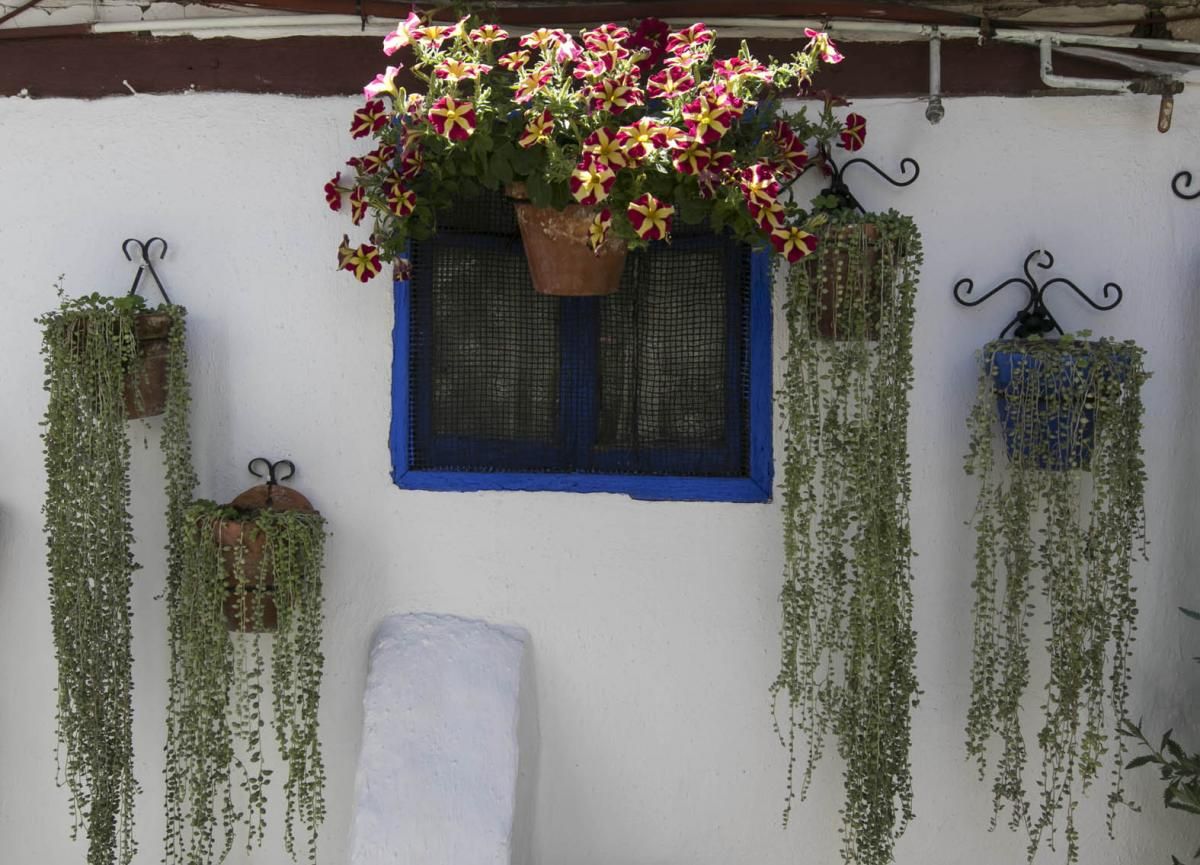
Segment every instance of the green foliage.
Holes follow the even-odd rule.
[[[843,859],[852,865],[881,865],[892,861],[894,844],[913,816],[910,760],[911,712],[917,701],[909,515],[911,481],[907,444],[914,299],[922,252],[919,234],[911,220],[892,212],[880,215],[833,214],[823,226],[819,250],[793,269],[786,306],[790,340],[780,398],[786,430],[783,488],[785,569],[781,669],[770,691],[775,701],[776,728],[789,753],[786,824],[795,795],[805,796],[828,733],[835,735],[844,764]],[[799,785],[794,781],[798,734],[806,740],[805,764]],[[876,227],[875,237],[861,222],[868,220]]]
[[[1142,420],[1143,351],[1132,343],[1064,337],[1057,340],[995,341],[983,348],[977,400],[969,418],[970,446],[965,469],[981,482],[974,520],[977,531],[972,692],[966,730],[968,755],[977,760],[981,779],[987,776],[989,743],[997,739],[1000,749],[993,776],[993,828],[1009,806],[1008,826],[1028,832],[1028,858],[1034,858],[1044,835],[1053,848],[1059,812],[1064,812],[1068,863],[1079,860],[1075,808],[1102,767],[1109,750],[1109,725],[1125,718],[1137,608],[1130,574],[1134,555],[1145,556],[1144,469],[1140,439]],[[1019,712],[1030,683],[1030,623],[1035,613],[1034,586],[1039,577],[1047,609],[1049,676],[1041,703],[1037,746],[1042,755],[1036,803],[1030,803],[1025,782],[1027,747]],[[1125,744],[1117,738],[1109,804],[1109,832],[1117,805],[1124,802],[1122,766]],[[1009,458],[996,457],[994,431],[998,424],[998,396],[1008,411]],[[1007,387],[997,390],[997,355],[1002,352],[1020,352]]]
[[[129,472],[130,446],[126,431],[125,386],[140,353],[134,329],[137,315],[147,310],[141,298],[105,298],[95,294],[62,302],[58,310],[40,317],[48,405],[43,427],[47,492],[43,509],[48,550],[52,626],[58,669],[57,731],[60,781],[70,790],[74,834],[83,826],[88,840],[88,865],[127,865],[134,855],[133,804],[138,788],[133,772],[130,590],[134,571]],[[166,305],[158,310],[170,316],[167,399],[162,436],[168,496],[167,523],[172,540],[192,484],[188,433],[189,396],[186,369],[185,309]]]
[[[262,635],[229,632],[224,608],[230,596],[236,609],[247,610],[256,630],[263,629],[265,592],[247,569],[247,550],[265,539],[260,573],[273,573],[278,622],[270,653],[270,695],[276,744],[286,766],[284,839],[287,852],[296,858],[295,821],[304,828],[308,860],[315,864],[318,828],[325,818],[324,788],[325,774],[318,736],[318,709],[323,660],[321,649],[324,521],[318,513],[268,510],[243,513],[202,500],[187,511],[178,578],[168,586],[171,667],[166,766],[167,810],[166,865],[216,865],[231,851],[239,826],[245,829],[248,852],[263,841],[270,770],[264,759],[262,735],[267,672]],[[241,524],[238,542],[222,543],[221,526],[230,523]],[[232,569],[232,587],[226,587]]]
[[[1124,769],[1132,769],[1145,765],[1154,765],[1159,768],[1160,778],[1164,782],[1163,801],[1165,807],[1185,811],[1192,814],[1200,814],[1200,753],[1186,751],[1172,737],[1172,729],[1164,733],[1159,746],[1155,748],[1142,731],[1140,721],[1136,724],[1126,717],[1118,729],[1122,735],[1138,740],[1146,752],[1127,763]],[[1200,613],[1180,607],[1181,612],[1193,619],[1200,619]],[[1172,865],[1183,865],[1177,857],[1172,856]],[[1193,855],[1193,859],[1200,859],[1200,848]],[[1200,656],[1192,659],[1200,663]]]

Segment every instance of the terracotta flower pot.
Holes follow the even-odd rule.
[[[225,575],[226,596],[224,610],[227,626],[230,630],[239,632],[274,631],[279,627],[275,580],[269,557],[265,534],[256,528],[252,517],[245,520],[220,520],[214,526],[214,541],[220,545]],[[293,489],[265,483],[247,490],[234,499],[230,506],[249,515],[263,509],[315,512],[307,498]],[[235,568],[238,547],[241,551],[245,592],[238,594],[238,579]],[[262,629],[255,627],[255,595],[262,595]]]
[[[817,287],[816,329],[821,338],[833,340],[843,340],[849,338],[845,332],[839,333],[838,310],[848,303],[865,303],[867,339],[878,340],[881,314],[879,290],[875,276],[879,258],[878,240],[879,232],[876,224],[866,223],[860,227],[866,239],[865,262],[867,278],[852,285],[847,284],[846,278],[850,265],[850,253],[837,247],[837,242],[852,241],[857,237],[859,226],[849,226],[841,229],[818,248],[815,255],[819,257],[821,278]],[[813,266],[816,273],[816,261]]]
[[[160,416],[166,408],[167,368],[171,316],[163,312],[146,312],[135,316],[134,330],[138,343],[138,358],[127,373],[124,392],[124,401],[127,419]]]
[[[610,236],[597,251],[593,251],[590,242],[590,227],[597,212],[596,208],[572,204],[562,210],[535,206],[526,199],[522,185],[514,184],[509,190],[515,209],[533,285],[539,293],[555,296],[596,296],[612,294],[618,290],[627,252],[626,243]]]

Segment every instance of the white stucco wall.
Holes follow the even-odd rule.
[[[789,831],[780,829],[785,757],[771,731],[767,689],[776,669],[781,549],[778,506],[635,502],[621,496],[511,493],[464,494],[399,491],[389,479],[391,296],[385,282],[362,286],[333,269],[336,245],[349,222],[325,209],[320,187],[357,147],[345,134],[355,100],[182,94],[91,101],[0,99],[0,625],[0,859],[7,865],[66,865],[82,861],[84,848],[68,841],[66,792],[55,787],[53,660],[39,508],[44,485],[38,422],[44,406],[35,316],[52,306],[59,273],[70,293],[125,291],[132,275],[118,248],[124,237],[162,235],[172,246],[160,269],[174,297],[190,309],[195,457],[203,495],[226,500],[250,483],[243,468],[251,456],[290,457],[300,466],[296,482],[328,518],[326,676],[321,719],[329,776],[323,863],[346,863],[368,641],[381,617],[397,611],[436,611],[524,626],[531,636],[541,739],[531,848],[536,865],[828,865],[838,860],[839,767],[829,759]],[[1199,670],[1188,659],[1200,649],[1200,630],[1175,613],[1177,604],[1199,605],[1200,443],[1197,430],[1200,203],[1176,200],[1167,184],[1180,167],[1200,171],[1200,97],[1180,97],[1171,133],[1156,133],[1157,99],[1127,97],[949,100],[943,124],[930,128],[918,102],[860,102],[870,124],[866,154],[888,165],[911,153],[924,168],[918,185],[897,193],[865,172],[849,178],[865,204],[909,211],[924,230],[926,261],[919,299],[911,434],[921,701],[912,744],[917,818],[896,850],[900,865],[1015,865],[1023,861],[1023,839],[987,829],[990,796],[963,758],[963,726],[969,688],[972,533],[964,524],[975,490],[961,470],[965,417],[974,392],[973,351],[1006,323],[1017,297],[965,311],[950,300],[953,280],[967,274],[986,284],[1015,275],[1025,254],[1041,244],[1055,252],[1061,273],[1092,289],[1111,278],[1126,287],[1124,306],[1103,316],[1062,295],[1055,306],[1065,324],[1135,339],[1147,347],[1154,375],[1145,392],[1152,562],[1142,571],[1142,620],[1131,706],[1154,732],[1173,726],[1183,739],[1200,748]],[[139,865],[160,861],[165,658],[158,426],[134,424],[135,522],[142,564],[134,592]],[[1146,865],[1194,850],[1197,824],[1162,810],[1152,772],[1130,781],[1146,812],[1121,816],[1115,843],[1103,837],[1101,795],[1084,806],[1084,861],[1101,865]],[[276,837],[269,849],[230,861],[281,865],[285,858]]]

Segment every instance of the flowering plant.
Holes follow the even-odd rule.
[[[517,38],[498,27],[467,17],[448,27],[431,23],[413,12],[384,41],[384,54],[409,51],[409,75],[424,86],[410,94],[398,82],[403,64],[390,65],[364,88],[365,104],[355,112],[349,129],[355,138],[372,138],[376,148],[347,162],[350,172],[340,172],[325,186],[326,200],[335,212],[347,206],[355,226],[372,215],[370,242],[354,246],[344,236],[338,263],[364,282],[381,272],[383,261],[402,261],[408,239],[431,235],[438,211],[480,188],[520,190],[534,205],[561,209],[573,204],[593,207],[590,239],[594,250],[615,239],[635,247],[669,238],[675,216],[693,224],[707,218],[714,230],[731,229],[742,241],[769,245],[792,262],[813,251],[817,240],[809,231],[818,220],[784,197],[789,186],[812,165],[821,165],[832,143],[854,151],[862,147],[866,124],[860,116],[835,117],[830,98],[817,120],[779,110],[782,98],[806,93],[820,63],[839,63],[843,58],[826,34],[808,29],[808,44],[786,61],[758,62],[743,43],[735,57],[714,58],[716,33],[701,22],[674,33],[661,21],[646,18],[636,30],[608,23],[572,36],[561,30],[539,29]]]

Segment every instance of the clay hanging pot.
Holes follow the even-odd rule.
[[[167,365],[169,350],[169,338],[172,321],[171,316],[164,312],[146,312],[137,315],[134,322],[134,331],[138,345],[137,357],[127,372],[124,393],[126,417],[130,419],[157,416],[164,412],[166,403]]]
[[[252,515],[262,510],[315,512],[309,500],[297,491],[272,482],[250,488],[237,496],[228,506],[248,515],[246,519],[224,519],[214,523],[214,541],[220,545],[225,575],[226,596],[224,609],[227,626],[231,631],[247,633],[258,630],[272,632],[277,629],[278,621],[274,575],[266,543],[266,535],[256,526]],[[239,595],[235,561],[240,547],[245,591]],[[262,629],[255,627],[255,594],[262,598]]]
[[[815,286],[818,304],[815,310],[817,332],[821,338],[837,341],[849,338],[845,332],[839,333],[838,309],[847,304],[865,304],[867,340],[879,339],[881,304],[876,276],[879,258],[878,228],[873,222],[843,227],[832,232],[827,242],[820,245],[815,255],[819,261],[821,277]],[[850,252],[838,248],[838,242],[853,241],[860,231],[866,242],[864,266],[867,278],[850,282],[847,278],[851,261]],[[815,275],[818,261],[811,263]]]
[[[529,202],[523,184],[512,184],[507,192],[513,200],[533,285],[540,294],[556,296],[600,296],[615,293],[619,287],[627,252],[626,243],[610,236],[598,251],[593,251],[590,242],[590,227],[597,212],[596,208],[573,204],[562,210],[536,206]]]

